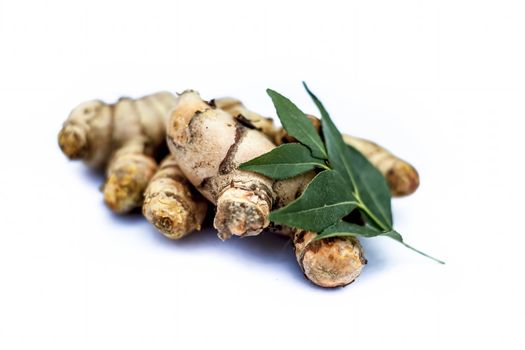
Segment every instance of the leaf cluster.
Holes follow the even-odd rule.
[[[395,240],[413,250],[438,262],[443,262],[417,250],[404,242],[402,237],[393,227],[390,191],[385,179],[382,175],[361,153],[351,146],[346,144],[322,103],[310,90],[307,85],[303,83],[306,90],[321,113],[322,137],[305,114],[294,103],[274,90],[268,89],[267,93],[271,97],[278,116],[286,132],[297,140],[297,143],[284,144],[261,156],[240,165],[241,169],[255,172],[277,180],[287,179],[313,170],[318,172],[299,198],[282,208],[272,211],[269,218],[273,222],[319,233],[316,239],[351,236],[371,237],[386,236]],[[359,222],[347,218],[356,217],[354,210],[358,212]]]

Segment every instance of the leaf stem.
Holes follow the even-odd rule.
[[[403,242],[399,242],[401,243],[406,247],[416,252],[441,264],[445,264],[445,262],[436,258],[433,257],[411,246]]]

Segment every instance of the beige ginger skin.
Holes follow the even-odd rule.
[[[240,100],[230,97],[223,97],[211,101],[216,107],[225,111],[238,120],[247,122],[256,129],[267,135],[273,142],[280,129],[275,127],[272,118],[268,118],[261,115],[246,108]]]
[[[151,223],[162,233],[167,237],[171,239],[179,239],[195,231],[199,231],[205,218],[208,205],[207,201],[199,194],[194,191],[178,166],[172,156],[167,156],[160,164],[157,171],[149,183],[144,195],[144,201],[142,211],[147,220]]]
[[[108,104],[98,100],[88,101],[77,106],[70,114],[58,136],[59,145],[65,155],[71,159],[80,159],[89,166],[96,169],[106,169],[106,181],[103,188],[105,202],[112,210],[118,213],[126,213],[142,204],[144,190],[156,170],[157,165],[154,159],[155,152],[165,141],[165,132],[168,113],[175,105],[176,97],[167,92],[162,92],[136,99],[122,98],[114,104]]]

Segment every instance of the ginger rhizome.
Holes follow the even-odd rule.
[[[237,169],[238,165],[266,153],[276,146],[263,134],[240,123],[231,115],[201,99],[197,92],[188,90],[180,95],[176,108],[172,111],[167,130],[168,145],[173,156],[183,173],[199,192],[217,207],[214,221],[214,225],[221,239],[227,239],[233,235],[242,236],[258,235],[269,223],[268,218],[274,196],[272,188],[273,181],[261,175]]]
[[[175,105],[176,97],[169,92],[162,92],[136,99],[122,98],[114,104],[107,104],[99,100],[88,101],[77,106],[70,114],[58,136],[59,145],[65,155],[72,159],[80,159],[90,167],[98,169],[106,169],[106,181],[103,188],[105,202],[112,210],[118,213],[124,213],[141,206],[143,198],[143,193],[157,166],[154,156],[158,148],[164,145],[167,117],[170,111]]]
[[[208,205],[206,200],[192,188],[190,184],[179,168],[172,156],[167,156],[160,164],[157,171],[149,183],[144,195],[144,201],[142,211],[147,220],[151,223],[162,233],[167,237],[171,239],[179,239],[195,231],[199,231],[205,218]]]

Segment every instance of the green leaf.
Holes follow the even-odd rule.
[[[288,99],[277,92],[268,88],[266,93],[271,97],[279,118],[283,126],[287,133],[297,139],[301,143],[308,147],[311,151],[313,156],[322,159],[326,159],[327,157],[326,150],[320,137],[315,128],[302,111]]]
[[[297,199],[286,206],[270,213],[269,219],[273,222],[316,232],[320,232],[329,226],[338,221],[357,207],[357,203],[351,192],[347,188],[342,177],[337,171],[331,170],[327,170],[318,174],[309,184],[301,196]]]
[[[384,230],[393,228],[393,220],[391,206],[391,193],[385,178],[368,160],[368,159],[353,147],[348,145],[346,155],[354,168],[359,170],[356,174],[355,179],[358,189],[359,197],[368,210],[364,210],[366,215],[375,217],[384,224],[379,226]]]
[[[304,145],[297,143],[284,144],[263,155],[244,163],[239,166],[239,169],[251,171],[264,175],[271,178],[280,180],[290,178],[314,169],[316,167],[328,169],[325,163],[317,158],[312,157],[309,149]]]
[[[318,108],[321,114],[322,129],[328,153],[328,159],[331,167],[341,173],[352,190],[359,203],[359,208],[363,211],[365,215],[372,219],[373,223],[383,231],[388,231],[392,229],[393,220],[392,220],[390,191],[385,179],[379,171],[358,151],[345,143],[340,132],[336,127],[322,103],[309,89],[307,85],[303,82],[304,87]]]

